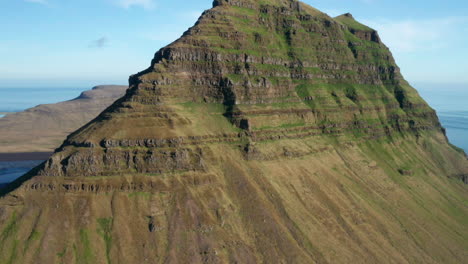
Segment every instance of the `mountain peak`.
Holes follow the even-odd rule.
[[[350,13],[346,13],[342,15],[342,16],[354,19],[353,15]]]
[[[344,14],[334,18],[334,19],[347,27],[352,34],[361,39],[381,44],[381,40],[379,35],[377,31],[361,23],[355,19],[351,13],[347,13],[345,14]]]
[[[255,114],[261,109],[260,105],[268,105],[266,113],[275,115],[277,127],[287,126],[291,121],[279,114],[285,110],[279,105],[286,104],[290,112],[303,111],[309,113],[301,117],[295,117],[294,122],[315,125],[321,122],[352,123],[356,117],[340,118],[325,114],[328,108],[342,109],[346,107],[354,110],[354,115],[366,118],[361,106],[371,104],[372,92],[361,87],[368,84],[388,96],[377,101],[381,108],[387,104],[396,104],[401,111],[387,119],[377,120],[384,127],[392,127],[395,122],[408,123],[413,112],[410,108],[417,104],[426,111],[431,111],[405,82],[390,52],[380,41],[377,32],[354,20],[349,13],[333,19],[305,5],[302,11],[296,8],[301,2],[293,0],[272,0],[260,2],[249,0],[215,0],[214,5],[226,8],[214,8],[206,12],[192,29],[178,40],[157,52],[149,69],[131,77],[129,90],[125,96],[100,116],[103,122],[91,123],[70,136],[62,147],[91,146],[112,147],[147,140],[162,140],[179,137],[203,137],[209,134],[233,133],[238,130],[249,133],[270,125],[268,121]],[[216,104],[222,107],[223,126],[212,125],[204,126],[198,118],[180,110],[180,104]],[[50,169],[44,169],[44,174],[75,174],[69,169],[62,169],[63,163],[54,163]],[[420,120],[425,125],[440,130],[439,122],[433,118]],[[152,115],[155,110],[169,113],[157,116],[155,123],[148,123],[146,116]],[[323,111],[319,119],[306,116]],[[320,98],[312,99],[314,93],[324,93]],[[136,115],[131,121],[121,116]],[[343,83],[350,87],[345,89],[338,83]],[[332,91],[324,90],[324,84]],[[388,95],[388,88],[393,92]],[[113,125],[104,126],[105,122]]]
[[[363,31],[375,31],[375,30],[357,21],[351,13],[347,13],[342,15],[341,15],[334,18],[336,20],[347,26],[351,29]]]
[[[268,0],[259,2],[255,0],[214,0],[213,3],[213,7],[230,5],[231,6],[254,8],[263,5],[290,6],[288,7],[296,8],[300,8],[300,1],[294,0]]]

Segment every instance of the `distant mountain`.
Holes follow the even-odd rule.
[[[26,110],[25,111],[7,115],[0,119],[0,152],[51,152],[61,144],[67,135],[89,122],[116,100],[124,95],[127,86],[111,85],[104,85],[95,87],[90,90],[84,92],[78,97],[72,100],[53,104],[40,105]]]

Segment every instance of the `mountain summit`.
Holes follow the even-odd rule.
[[[389,50],[381,41],[376,31],[358,22],[349,14],[333,18],[303,3],[292,0],[215,0],[212,9],[205,11],[196,24],[179,39],[156,53],[149,68],[130,77],[128,93],[91,122],[72,134],[49,160],[14,183],[0,201],[0,263],[459,263],[465,261],[468,248],[468,217],[466,185],[461,181],[468,176],[468,162],[463,152],[449,144],[435,112],[404,79]]]

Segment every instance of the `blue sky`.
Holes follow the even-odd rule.
[[[173,41],[195,22],[202,11],[211,7],[213,0],[0,0],[0,33],[0,87],[18,87],[51,86],[72,87],[114,83],[123,84],[127,83],[128,76],[146,68],[157,50]],[[333,16],[343,13],[350,12],[359,20],[377,29],[385,43],[391,48],[404,75],[411,83],[468,83],[468,1],[457,0],[414,0],[408,1],[374,0],[306,0],[305,2]]]

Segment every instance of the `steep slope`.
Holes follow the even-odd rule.
[[[115,101],[124,95],[128,86],[106,85],[95,87],[91,90],[83,92],[79,97],[73,100],[53,104],[41,105],[13,114],[9,114],[3,118],[0,118],[0,152],[4,153],[9,152],[35,152],[40,151],[47,152],[51,152],[58,147],[69,134],[89,122]]]
[[[403,78],[388,49],[381,42],[377,32],[358,23],[349,14],[333,19],[311,7],[293,0],[217,1],[180,39],[157,52],[149,68],[130,78],[130,88],[124,96],[91,122],[69,136],[60,149],[47,161],[11,186],[0,202],[0,262],[15,263],[458,263],[465,261],[468,248],[468,195],[462,179],[468,174],[468,163],[465,156],[449,145],[435,113]]]

